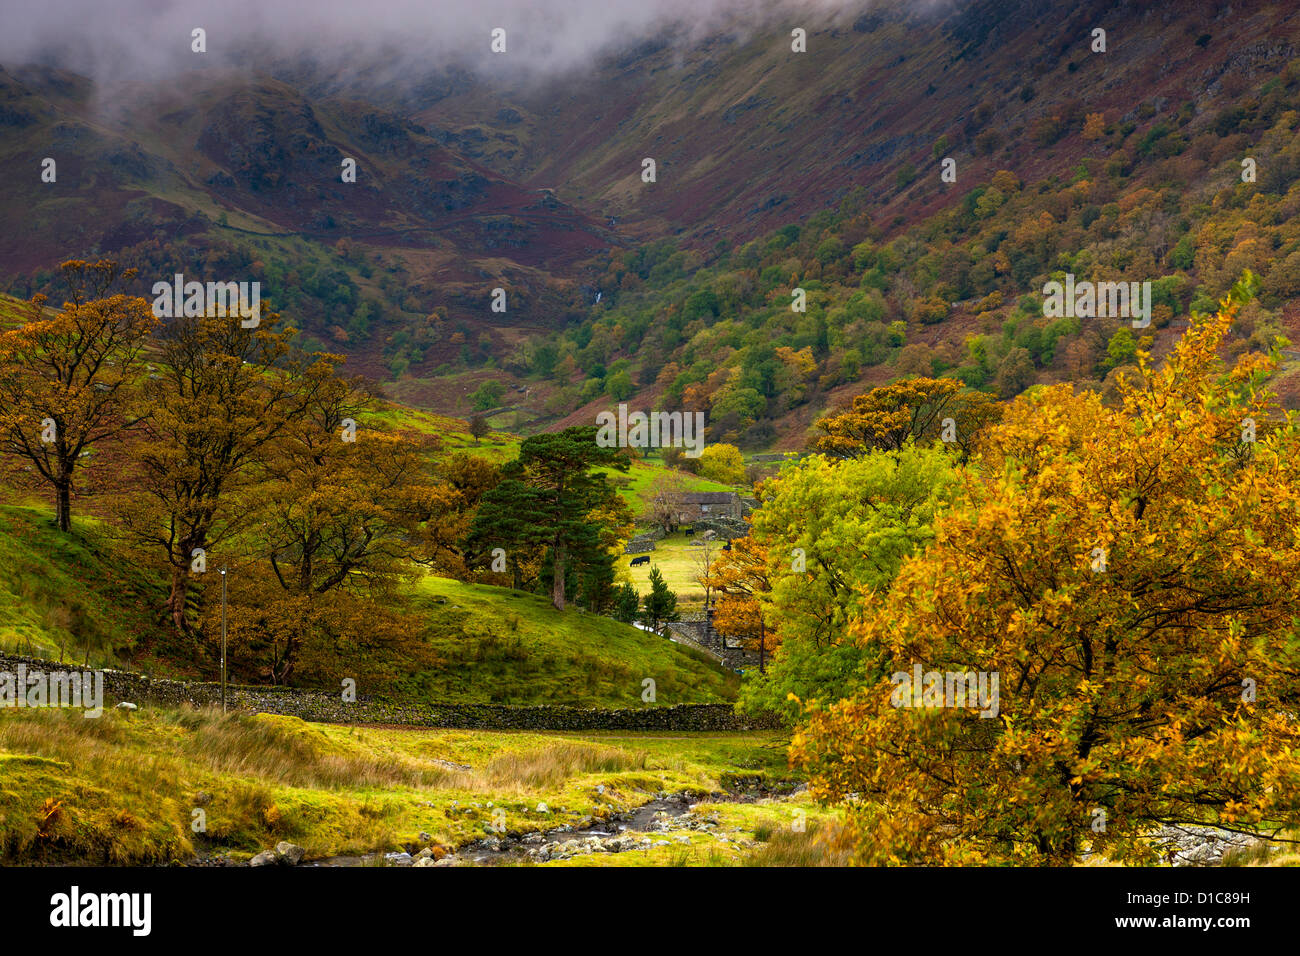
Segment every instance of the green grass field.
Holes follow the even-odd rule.
[[[733,701],[740,678],[699,654],[670,641],[603,616],[555,610],[547,598],[529,593],[429,576],[417,584],[416,603],[429,622],[427,634],[444,667],[415,675],[403,689],[410,695],[435,700],[508,704],[565,703],[587,706],[642,707],[643,679],[655,680],[657,705]]]
[[[6,294],[0,294],[0,331],[24,324],[30,318],[27,304],[21,300]]]
[[[411,599],[427,623],[424,631],[442,665],[403,680],[394,693],[425,700],[527,704],[558,702],[587,706],[641,707],[642,680],[655,679],[658,704],[734,701],[739,678],[679,645],[600,615],[556,611],[544,596],[429,576],[418,581]],[[121,666],[134,657],[141,639],[159,627],[155,612],[165,598],[161,582],[117,556],[98,521],[76,518],[74,535],[64,536],[54,529],[47,506],[0,505],[0,650],[99,666]],[[183,671],[160,666],[157,671],[184,677]]]
[[[649,579],[651,570],[657,566],[669,588],[677,594],[679,605],[691,608],[703,605],[704,591],[697,579],[701,572],[703,548],[693,542],[704,540],[678,533],[656,542],[656,549],[646,555],[650,558],[650,564],[630,568],[631,555],[622,555],[618,561],[618,573],[627,575],[628,579],[644,597],[650,590]],[[711,546],[714,560],[719,556],[723,542],[717,541]]]
[[[130,716],[111,710],[95,721],[64,710],[23,710],[0,722],[0,860],[6,863],[158,863],[223,852],[238,860],[287,839],[305,847],[310,858],[363,853],[417,844],[421,830],[448,848],[490,835],[494,809],[504,810],[504,825],[513,832],[549,829],[587,817],[602,818],[640,806],[660,791],[716,792],[737,771],[774,780],[788,778],[785,737],[772,733],[646,735],[540,733],[373,728],[312,724],[290,717],[144,709]],[[196,809],[203,810],[204,832],[192,830]]]
[[[652,458],[633,461],[627,472],[622,473],[609,469],[603,471],[617,484],[622,484],[626,480],[625,486],[620,488],[620,493],[632,508],[635,516],[640,519],[646,511],[651,496],[654,480],[666,469],[662,461]],[[681,471],[680,475],[684,491],[735,491],[734,487]]]
[[[119,652],[124,652],[154,626],[146,607],[161,601],[164,595],[157,584],[136,568],[116,560],[104,537],[102,525],[90,518],[74,518],[74,535],[62,535],[54,526],[49,506],[0,506],[0,649],[52,659],[102,666],[120,664]]]

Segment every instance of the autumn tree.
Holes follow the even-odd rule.
[[[862,862],[1069,864],[1086,848],[1126,863],[1152,863],[1165,848],[1146,838],[1162,825],[1205,824],[1270,836],[1300,813],[1300,735],[1291,716],[1300,702],[1299,592],[1300,438],[1293,421],[1251,439],[1244,422],[1269,416],[1268,396],[1257,389],[1268,360],[1250,355],[1225,374],[1216,355],[1243,292],[1240,287],[1215,316],[1199,317],[1159,370],[1140,352],[1137,381],[1121,387],[1122,405],[1108,409],[1095,395],[1057,386],[1017,399],[994,432],[993,449],[952,509],[938,520],[932,546],[904,562],[889,594],[870,597],[854,636],[869,652],[861,691],[845,702],[812,706],[791,750],[820,798],[844,804]],[[980,675],[1001,689],[990,709],[950,695]],[[897,693],[916,666],[939,675],[918,697]]]
[[[327,687],[338,694],[342,678],[356,680],[359,694],[373,693],[376,688],[391,689],[415,671],[439,663],[423,637],[424,620],[401,602],[367,600],[348,590],[336,589],[317,594],[286,592],[261,563],[247,573],[231,574],[227,628],[229,670],[234,679],[284,685]],[[221,602],[211,602],[204,609],[204,632],[214,634],[220,632]]]
[[[998,406],[988,395],[968,388],[958,381],[946,378],[912,378],[882,386],[855,397],[849,410],[821,419],[816,426],[825,433],[815,441],[815,450],[834,457],[844,458],[860,456],[874,449],[895,451],[909,441],[928,443],[940,438],[950,443],[965,457],[972,453],[977,436],[998,414]],[[945,429],[945,421],[952,419],[952,430]]]
[[[144,344],[156,321],[145,299],[110,292],[135,276],[134,270],[122,271],[115,262],[104,260],[92,263],[72,259],[60,265],[61,275],[68,287],[68,300],[53,318],[44,316],[44,295],[31,299],[29,319],[22,327],[0,334],[0,447],[28,461],[42,482],[54,490],[56,526],[63,532],[71,531],[71,501],[79,461],[99,442],[122,435],[142,414],[131,393]]]
[[[758,652],[760,673],[765,671],[769,652],[776,644],[778,637],[768,623],[764,606],[772,587],[768,567],[768,553],[765,546],[751,537],[731,539],[731,549],[721,553],[713,564],[708,584],[717,594],[713,624],[721,634],[741,639],[743,645]]]
[[[693,579],[702,587],[704,594],[704,604],[706,608],[712,606],[712,580],[713,566],[719,551],[716,541],[706,533],[698,539],[698,545],[693,556],[693,564],[694,568]]]
[[[490,460],[461,452],[441,457],[433,464],[432,474],[423,491],[419,507],[419,521],[415,536],[414,559],[437,573],[465,580],[471,575],[469,534],[482,497],[501,481],[500,468]],[[512,562],[510,566],[522,575],[522,566]],[[523,583],[517,577],[514,583],[517,588]]]
[[[1104,115],[1100,113],[1089,113],[1086,117],[1082,135],[1085,140],[1090,142],[1098,140],[1104,137],[1106,125]]]
[[[686,488],[684,474],[672,468],[664,468],[657,471],[650,484],[645,519],[659,528],[667,535],[678,529],[681,504]]]
[[[706,446],[702,451],[700,457],[700,473],[708,479],[725,484],[741,484],[744,480],[744,461],[742,453],[736,446],[723,443]]]
[[[421,513],[426,489],[425,468],[417,446],[411,440],[358,423],[373,406],[373,400],[353,383],[337,375],[334,356],[317,356],[302,372],[291,415],[263,456],[262,481],[258,489],[257,536],[267,552],[273,576],[287,594],[320,594],[340,588],[388,598],[397,579],[409,570],[412,549],[409,542]]]
[[[408,643],[391,612],[400,606],[398,585],[413,569],[413,534],[427,508],[428,482],[422,450],[412,439],[364,425],[364,416],[372,410],[373,399],[354,382],[338,375],[336,356],[288,359],[281,365],[297,386],[286,407],[285,424],[259,454],[256,506],[236,548],[255,557],[241,567],[231,619],[251,634],[246,644],[257,662],[259,677],[278,684],[291,682],[304,664],[312,675],[331,660],[357,670],[353,649],[360,639],[380,654],[386,646],[396,654]],[[354,633],[359,627],[367,630],[364,638]]]
[[[769,615],[782,637],[765,678],[745,682],[741,698],[747,710],[784,711],[793,719],[798,713],[787,698],[839,700],[859,689],[866,651],[850,634],[851,624],[860,616],[868,596],[888,589],[904,558],[926,547],[933,537],[933,522],[952,498],[959,476],[950,456],[937,448],[906,445],[896,453],[876,451],[859,458],[839,461],[822,456],[807,457],[761,486],[762,506],[753,513],[751,536],[769,555],[766,570],[772,588],[766,599]]]
[[[292,329],[275,329],[279,316],[265,314],[258,328],[244,328],[238,320],[216,317],[186,317],[171,319],[159,335],[159,371],[142,388],[150,412],[143,441],[136,450],[137,479],[131,493],[116,504],[123,533],[130,542],[162,560],[170,575],[167,610],[178,632],[189,633],[186,610],[193,575],[204,570],[207,552],[219,548],[244,531],[261,504],[252,489],[265,475],[261,469],[268,446],[302,408],[319,381],[307,381],[277,368],[287,359]]]

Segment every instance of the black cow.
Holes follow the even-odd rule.
[[[724,546],[722,550],[728,552],[732,550],[732,546],[730,541],[728,540]]]
[[[694,529],[685,529],[684,533],[686,537],[692,537],[695,533]]]
[[[647,555],[643,556],[635,557],[631,560],[630,565],[633,566],[648,564],[651,558]]]

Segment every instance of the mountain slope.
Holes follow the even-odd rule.
[[[1232,84],[1279,70],[1296,52],[1284,38],[1300,35],[1300,12],[1272,3],[1225,11],[1208,1],[1041,3],[1030,0],[978,0],[959,4],[876,3],[856,16],[785,15],[757,22],[747,17],[699,44],[666,36],[597,65],[594,78],[570,75],[496,91],[488,80],[460,88],[413,115],[448,142],[515,179],[556,187],[560,196],[600,215],[618,216],[620,230],[643,239],[681,232],[702,245],[742,242],[835,204],[855,186],[865,186],[879,217],[916,221],[946,204],[937,173],[941,155],[958,159],[958,184],[974,185],[1005,167],[1028,179],[1070,168],[1074,144],[1067,138],[1045,148],[1034,138],[1038,124],[1100,110],[1126,114],[1148,101],[1203,103],[1242,91]],[[658,183],[640,183],[642,158],[657,159]],[[791,28],[806,28],[808,53],[791,52]],[[1093,28],[1109,28],[1105,53],[1092,53]],[[919,172],[916,184],[899,185],[896,173],[910,167]]]

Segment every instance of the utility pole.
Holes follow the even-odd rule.
[[[227,648],[227,571],[224,566],[220,571],[222,578],[222,640],[220,664],[221,668],[221,701],[223,714],[226,714],[226,688],[227,666],[226,662]]]

